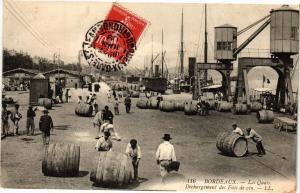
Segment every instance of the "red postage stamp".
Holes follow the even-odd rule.
[[[117,4],[113,4],[113,5],[107,16],[104,21],[100,21],[91,27],[86,34],[85,39],[83,43],[83,52],[86,59],[89,64],[100,70],[109,72],[110,71],[116,71],[120,70],[125,66],[127,66],[133,55],[136,49],[136,46],[138,41],[148,24],[146,20],[142,19],[136,15]]]

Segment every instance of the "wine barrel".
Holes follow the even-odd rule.
[[[217,141],[216,145],[219,150],[224,153],[228,155],[239,157],[246,155],[248,148],[247,141],[244,137],[239,135],[235,133],[229,132],[222,132],[224,133],[220,133],[217,137]]]
[[[41,106],[45,107],[47,109],[51,109],[52,107],[52,100],[47,98],[39,98],[38,101],[38,105]]]
[[[269,110],[261,110],[257,112],[257,119],[259,123],[272,123],[274,120],[274,115],[273,111]]]
[[[100,152],[97,166],[92,170],[90,176],[90,180],[95,183],[95,185],[99,186],[110,187],[121,187],[129,183],[131,179],[131,166],[132,168],[131,162],[128,157],[125,154],[119,153],[113,151],[110,151],[106,152]]]
[[[150,102],[150,107],[148,108],[154,109],[158,109],[159,108],[158,103],[159,101],[155,99],[151,99]]]
[[[173,112],[175,111],[174,104],[173,102],[169,101],[161,101],[159,105],[161,111],[168,112]]]
[[[184,111],[185,102],[174,102],[174,110],[177,111]]]
[[[140,99],[142,100],[138,100],[136,104],[137,107],[143,109],[147,109],[147,108],[149,101],[148,100],[144,100]]]
[[[232,109],[232,113],[235,114],[247,114],[248,111],[247,104],[238,103],[234,105],[233,105]]]
[[[188,101],[190,102],[186,102],[184,106],[184,111],[185,115],[196,115],[197,113],[197,103],[192,101]]]
[[[44,175],[51,176],[65,177],[70,176],[75,176],[77,175],[79,171],[80,155],[80,146],[72,144],[50,144],[48,148],[45,151],[44,157],[42,163],[42,171]]]
[[[255,101],[250,104],[251,111],[256,112],[261,110],[262,108],[262,104],[259,102]]]
[[[77,104],[76,108],[75,109],[75,114],[79,116],[89,117],[92,116],[93,110],[93,109],[92,105],[81,103],[83,104]]]
[[[220,112],[226,112],[231,111],[232,107],[233,107],[233,103],[225,101],[219,101],[217,106],[217,110]]]

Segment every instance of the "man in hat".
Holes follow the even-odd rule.
[[[176,157],[174,147],[169,141],[172,139],[170,135],[171,134],[164,134],[164,137],[162,139],[165,141],[159,145],[157,150],[156,155],[157,164],[160,164],[160,168],[162,164],[167,163],[165,164],[169,164],[173,161],[176,161]]]
[[[108,106],[106,105],[104,109],[102,111],[101,117],[104,122],[109,122],[107,123],[113,124],[113,113],[110,111]]]
[[[53,132],[53,122],[51,116],[47,114],[49,113],[47,109],[46,109],[42,112],[45,114],[41,116],[40,119],[39,123],[39,127],[42,132],[43,144],[45,145],[49,145],[50,137],[50,130],[52,129]]]
[[[22,117],[22,115],[19,111],[19,104],[15,104],[15,111],[11,113],[11,117],[10,115],[11,121],[12,121],[14,126],[13,125],[13,130],[12,134],[15,135],[13,134],[19,135],[18,131],[19,129],[19,122]]]
[[[33,108],[30,104],[27,111],[27,116],[26,127],[27,135],[29,135],[29,128],[30,130],[30,134],[33,135],[34,135],[35,124],[34,123],[34,118],[36,115],[35,111],[37,110],[37,107],[34,111]]]
[[[98,151],[109,151],[112,147],[112,143],[110,139],[110,133],[109,131],[105,131],[104,134],[104,136],[101,136],[97,142],[95,148]]]
[[[245,137],[246,139],[250,139],[250,138],[256,143],[256,147],[258,151],[258,156],[261,156],[266,154],[265,150],[262,144],[262,139],[261,135],[258,134],[254,129],[248,128],[245,130],[247,131],[247,135]]]
[[[242,136],[244,136],[244,134],[242,130],[236,125],[238,124],[234,124],[232,125],[233,131],[232,132]]]

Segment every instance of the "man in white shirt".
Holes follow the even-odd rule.
[[[134,176],[134,181],[138,182],[138,168],[139,162],[142,156],[141,153],[141,149],[139,145],[137,144],[137,140],[135,139],[131,139],[129,144],[128,142],[125,153],[132,159],[133,170]]]
[[[162,139],[165,141],[159,145],[157,150],[156,155],[157,164],[160,164],[160,168],[162,164],[167,164],[167,165],[171,163],[172,161],[176,161],[176,157],[174,147],[169,141],[172,139],[170,135],[171,134],[164,134],[164,137]]]
[[[261,135],[258,134],[254,129],[248,128],[246,129],[247,133],[247,136],[244,138],[248,139],[252,139],[256,144],[256,147],[258,151],[258,156],[261,156],[266,154],[265,150],[262,143],[262,139]]]
[[[238,135],[244,136],[244,134],[242,130],[242,128],[241,130],[238,126],[237,128],[237,124],[233,124],[232,126],[233,130],[233,133],[240,134]]]

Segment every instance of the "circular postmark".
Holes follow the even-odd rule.
[[[134,53],[136,46],[135,39],[132,33],[128,27],[122,23],[118,21],[110,20],[104,20],[97,23],[90,28],[85,35],[85,39],[82,45],[83,49],[83,53],[85,58],[90,65],[102,71],[110,72],[111,71],[117,71],[123,69],[124,66],[127,66]]]

